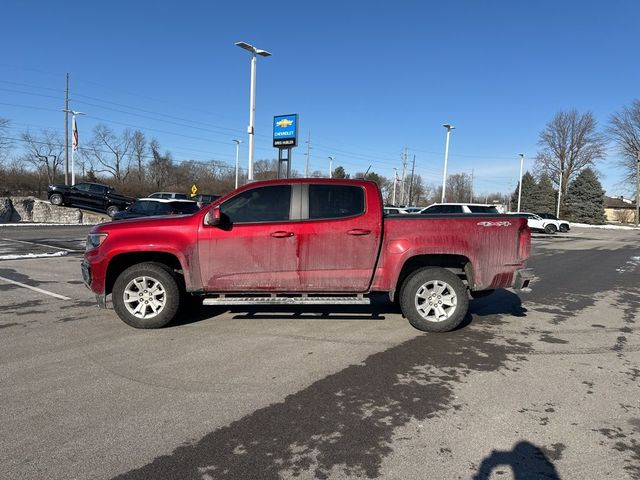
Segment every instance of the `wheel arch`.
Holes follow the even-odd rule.
[[[395,287],[390,296],[395,300],[403,284],[411,273],[421,268],[432,267],[440,267],[451,271],[459,276],[469,286],[474,286],[474,276],[473,265],[469,258],[463,255],[449,254],[425,254],[411,257],[406,260],[401,269],[396,282]]]
[[[109,263],[106,274],[105,283],[105,295],[112,293],[113,287],[116,280],[121,273],[130,266],[141,263],[152,262],[163,264],[173,271],[179,273],[178,277],[182,283],[181,287],[185,289],[185,282],[183,269],[179,259],[175,255],[165,252],[133,252],[129,253],[122,253],[112,258]]]

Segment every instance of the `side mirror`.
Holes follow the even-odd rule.
[[[210,226],[221,226],[221,213],[219,207],[216,207],[209,210],[205,216],[204,220],[204,224]]]

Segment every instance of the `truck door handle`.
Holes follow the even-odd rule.
[[[269,234],[273,237],[278,238],[285,238],[294,236],[294,234],[293,232],[285,231],[276,231]]]
[[[359,236],[365,235],[369,235],[371,232],[370,230],[360,229],[353,229],[346,232],[350,235]]]

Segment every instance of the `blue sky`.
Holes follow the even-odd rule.
[[[417,1],[227,2],[159,1],[59,2],[7,0],[2,7],[0,90],[0,116],[12,119],[15,136],[28,127],[63,129],[64,72],[71,73],[71,107],[89,114],[79,119],[81,143],[96,123],[107,123],[115,129],[139,128],[155,138],[178,159],[217,160],[233,164],[235,157],[233,138],[243,139],[240,161],[246,166],[246,131],[249,109],[249,54],[233,45],[242,39],[274,54],[257,62],[256,159],[278,157],[271,145],[271,124],[273,115],[299,113],[301,146],[293,150],[293,169],[304,171],[307,133],[311,131],[311,168],[326,171],[330,154],[350,173],[370,169],[390,178],[401,165],[400,155],[405,146],[416,159],[416,170],[427,183],[441,183],[445,132],[442,123],[453,123],[448,173],[474,172],[476,192],[512,191],[516,187],[519,170],[518,153],[523,152],[531,169],[539,132],[558,110],[592,111],[602,128],[611,114],[640,97],[640,64],[638,60],[640,3],[633,1],[470,1],[448,2]],[[608,194],[631,193],[620,182],[613,150],[606,161],[597,165]]]

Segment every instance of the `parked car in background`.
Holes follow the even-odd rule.
[[[404,207],[403,209],[408,213],[414,214],[415,213],[419,213],[425,208],[423,207]]]
[[[112,220],[120,220],[134,218],[154,216],[165,215],[176,215],[191,214],[200,210],[196,202],[190,200],[174,199],[146,198],[138,199],[138,200],[126,209],[115,214]]]
[[[497,209],[494,205],[486,204],[460,203],[436,203],[422,209],[419,213],[422,214],[465,214],[476,213],[497,214],[499,213]]]
[[[220,195],[206,194],[198,194],[190,198],[198,204],[199,208],[201,208],[212,203],[216,200],[221,197]]]
[[[405,209],[397,207],[390,206],[386,206],[383,208],[383,212],[385,215],[396,214],[404,214],[408,213]]]
[[[48,186],[47,196],[51,204],[58,206],[74,206],[104,212],[113,217],[117,212],[125,209],[135,201],[135,198],[115,193],[114,188],[107,185],[95,183],[78,183],[74,185],[54,184]]]
[[[157,192],[150,194],[147,198],[173,199],[177,199],[188,200],[189,198],[187,194],[175,192]]]
[[[555,220],[558,222],[560,232],[567,233],[570,229],[570,223],[567,221],[558,219],[555,215],[547,213],[537,213],[535,214],[544,219]]]
[[[529,228],[534,231],[538,231],[543,232],[549,234],[554,234],[560,229],[560,225],[557,220],[549,219],[544,219],[536,214],[528,212],[509,212],[510,215],[515,215],[527,218]]]

